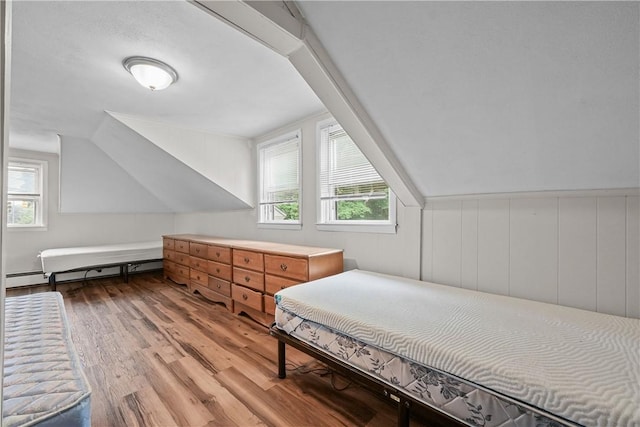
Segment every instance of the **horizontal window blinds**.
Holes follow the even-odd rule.
[[[261,175],[261,186],[260,203],[264,204],[290,202],[297,202],[299,193],[300,179],[299,151],[300,139],[298,134],[295,137],[282,142],[269,145],[261,148],[260,153]]]
[[[365,196],[385,195],[381,192],[377,193],[387,187],[385,182],[355,144],[338,123],[321,128],[320,179],[320,191],[322,199],[351,198],[361,198]],[[361,192],[366,188],[366,193]]]

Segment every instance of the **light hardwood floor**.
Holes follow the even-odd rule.
[[[231,314],[223,306],[208,302],[200,296],[188,293],[186,288],[164,280],[160,272],[132,275],[127,285],[117,278],[92,280],[83,285],[61,286],[75,344],[92,388],[92,426],[109,426],[339,426],[391,426],[396,424],[396,408],[354,384],[338,392],[349,383],[343,378],[329,375],[324,367],[305,355],[289,347],[287,355],[290,370],[286,380],[277,379],[277,341],[263,327],[244,317]],[[421,425],[416,420],[411,425]]]

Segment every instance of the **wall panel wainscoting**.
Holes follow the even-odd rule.
[[[428,199],[423,213],[422,254],[422,280],[574,307],[628,317],[640,317],[640,275],[638,269],[640,262],[640,222],[638,189],[619,190],[544,192],[535,193],[448,197]]]
[[[300,426],[387,426],[396,423],[396,407],[338,376],[332,376],[324,366],[298,351],[289,350],[288,381],[277,379],[277,342],[266,329],[246,317],[234,315],[222,305],[215,304],[162,277],[162,273],[141,273],[125,284],[116,279],[94,279],[75,289],[72,283],[60,284],[72,331],[73,340],[92,389],[92,425],[97,427],[142,426]],[[28,292],[32,289],[16,290],[9,293]],[[424,425],[416,419],[411,425]]]

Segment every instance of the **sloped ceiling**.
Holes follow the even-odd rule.
[[[640,186],[639,121],[639,4],[614,2],[374,2],[352,1],[328,2],[296,1],[307,22],[412,179],[424,196],[549,190],[625,188]]]
[[[99,194],[103,204],[87,204],[85,198],[68,179],[62,179],[60,192],[67,208],[96,209],[106,204],[114,211],[165,211],[174,212],[239,209],[247,207],[246,197],[253,189],[244,189],[235,195],[199,175],[176,159],[162,154],[140,137],[124,138],[132,132],[100,132],[102,125],[112,120],[106,110],[163,124],[168,128],[197,130],[200,134],[231,135],[246,145],[251,138],[324,109],[323,105],[286,59],[186,1],[27,1],[13,3],[10,147],[56,152],[60,151],[58,141],[74,141],[65,153],[90,153],[98,147],[108,155],[85,159],[78,155],[72,157],[78,162],[89,161],[103,174],[92,174],[86,178],[94,188],[112,189]],[[138,85],[122,65],[123,58],[135,55],[148,56],[167,62],[177,70],[180,79],[165,91],[152,92]],[[131,199],[121,197],[115,186],[100,181],[119,172],[121,167],[134,183],[130,186],[146,188],[149,194]],[[147,159],[146,170],[152,170],[151,159],[162,159],[162,176],[156,181],[140,171],[140,163],[127,166],[127,159]],[[253,183],[251,172],[252,162],[237,167],[236,181]],[[62,168],[62,174],[84,170],[84,165],[71,165],[68,157]],[[82,141],[96,146],[84,149],[76,147]],[[101,158],[112,160],[100,165],[94,163]],[[146,199],[162,203],[141,203]]]
[[[466,2],[358,1],[322,2],[304,1],[295,3],[413,183],[423,196],[550,190],[639,187],[639,4],[635,2]],[[104,119],[105,110],[201,131],[252,137],[323,109],[319,100],[286,59],[187,2],[54,2],[14,2],[14,17],[11,121],[12,141],[26,135],[91,137]],[[120,65],[123,57],[141,54],[155,57],[173,65],[181,76],[179,82],[164,92],[151,93],[138,86]]]
[[[186,1],[26,1],[13,3],[11,131],[16,134],[31,132],[49,132],[78,137],[90,138],[104,118],[105,110],[131,115],[180,127],[250,138],[324,109],[322,104],[285,58],[277,54]],[[122,66],[123,59],[135,55],[149,56],[166,62],[175,68],[180,76],[178,82],[167,90],[152,92],[139,86]]]

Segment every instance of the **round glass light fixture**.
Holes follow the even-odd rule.
[[[123,67],[130,72],[139,84],[153,91],[165,89],[178,80],[178,74],[174,69],[168,65],[156,59],[138,56],[127,57],[123,62]]]

